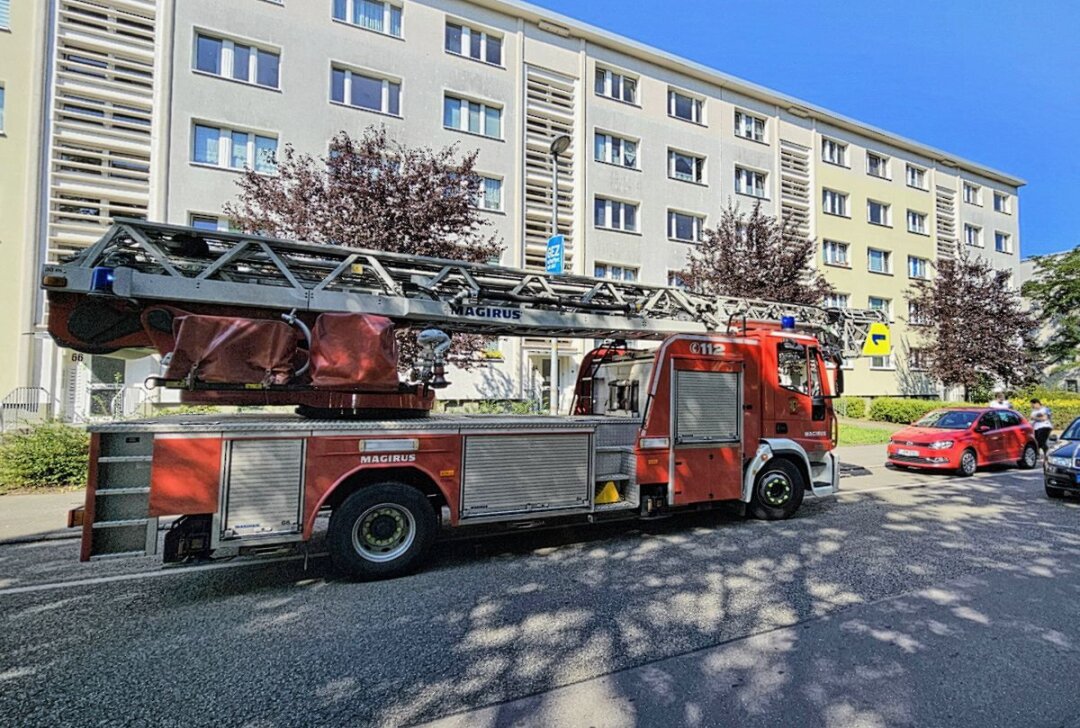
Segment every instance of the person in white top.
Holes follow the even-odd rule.
[[[1037,444],[1041,452],[1045,455],[1048,451],[1048,439],[1052,431],[1053,427],[1051,419],[1051,409],[1041,403],[1040,399],[1034,398],[1030,402],[1032,409],[1030,419],[1032,423]]]
[[[999,391],[995,393],[995,399],[989,403],[989,407],[993,409],[1012,409],[1012,405],[1005,397],[1004,392]]]

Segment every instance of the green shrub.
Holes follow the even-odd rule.
[[[867,404],[865,399],[861,397],[846,396],[837,398],[834,402],[834,409],[839,416],[855,419],[862,419],[866,417]]]
[[[4,435],[0,443],[0,483],[10,488],[82,486],[86,481],[89,450],[89,435],[83,430],[57,422],[46,422]]]
[[[927,413],[937,408],[964,405],[956,403],[939,401],[887,397],[875,398],[870,407],[869,416],[870,420],[903,424],[909,424],[919,419]]]
[[[1080,399],[1058,400],[1040,398],[1043,403],[1051,409],[1053,422],[1055,431],[1059,431],[1063,430],[1075,419],[1080,416]],[[1025,407],[1018,410],[1026,417],[1029,413],[1029,408]]]

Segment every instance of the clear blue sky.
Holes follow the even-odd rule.
[[[1023,257],[1080,246],[1076,209],[1080,206],[1080,0],[689,0],[661,3],[638,3],[631,0],[532,0],[536,4],[898,134],[1025,179],[1020,206]]]

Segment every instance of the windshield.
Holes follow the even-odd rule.
[[[969,428],[975,421],[978,416],[978,412],[970,411],[935,411],[927,415],[915,423],[916,426],[930,428],[960,430]]]
[[[1062,434],[1061,439],[1066,440],[1080,440],[1080,418],[1076,418]]]

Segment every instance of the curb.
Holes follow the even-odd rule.
[[[0,546],[27,544],[49,541],[71,540],[80,538],[82,533],[82,528],[75,528],[73,533],[67,529],[63,530],[44,532],[22,536],[18,536],[6,539],[0,539]]]

